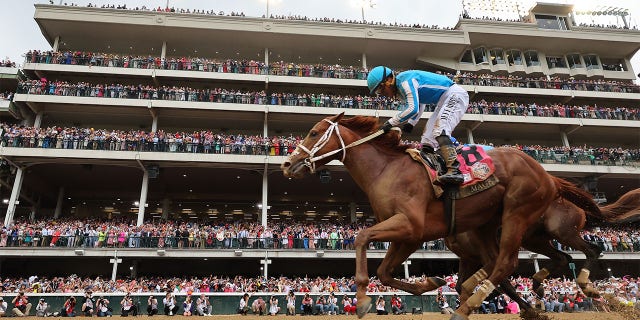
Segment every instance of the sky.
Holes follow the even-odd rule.
[[[462,0],[283,0],[109,0],[105,1],[101,0],[52,0],[55,4],[66,3],[74,3],[83,7],[91,3],[101,6],[105,4],[114,5],[126,4],[130,9],[137,6],[158,7],[165,7],[168,1],[170,7],[222,11],[226,13],[242,11],[247,16],[261,17],[267,13],[275,15],[297,15],[319,18],[327,17],[339,19],[361,20],[363,16],[367,21],[378,21],[390,23],[419,24],[446,26],[454,26],[462,9]],[[49,0],[0,0],[2,7],[0,11],[0,30],[4,30],[0,48],[0,60],[9,59],[21,65],[23,59],[22,55],[30,49],[51,49],[50,45],[46,42],[33,18],[35,3],[49,3]],[[587,8],[592,5],[624,7],[630,9],[630,17],[631,23],[640,27],[640,0],[543,0],[542,2],[574,3],[581,8]],[[640,52],[631,59],[635,74],[640,73]]]

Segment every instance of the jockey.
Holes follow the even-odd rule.
[[[392,127],[402,125],[402,132],[410,133],[424,111],[426,104],[437,104],[433,114],[426,124],[421,140],[423,153],[431,153],[437,148],[445,161],[447,172],[437,178],[443,184],[462,184],[464,179],[459,169],[455,147],[451,138],[452,132],[459,122],[466,111],[469,103],[468,92],[445,76],[425,71],[413,70],[402,72],[396,75],[389,67],[377,66],[370,71],[367,78],[367,84],[371,94],[381,95],[391,98],[398,96],[402,99],[404,104],[402,111],[384,123],[382,129],[387,133]]]

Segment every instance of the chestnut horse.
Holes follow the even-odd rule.
[[[562,198],[555,200],[549,207],[545,213],[542,220],[531,226],[525,235],[522,244],[525,249],[533,252],[542,254],[550,258],[550,267],[542,269],[533,276],[534,288],[538,296],[542,297],[544,288],[540,284],[549,274],[559,272],[569,264],[572,260],[571,256],[557,249],[551,245],[551,240],[556,239],[562,244],[585,253],[587,260],[576,280],[582,291],[588,296],[597,296],[599,293],[589,285],[589,274],[597,264],[601,251],[600,247],[584,240],[580,233],[586,222],[587,215],[601,222],[613,224],[631,223],[640,220],[640,188],[628,192],[617,201],[611,204],[600,207],[600,211],[585,210]],[[486,276],[486,270],[491,270],[491,265],[497,255],[497,241],[477,247],[478,237],[475,232],[492,233],[496,236],[497,228],[494,227],[487,230],[470,231],[449,236],[445,239],[447,246],[460,257],[457,291],[460,293],[460,302],[464,302],[478,283]],[[509,283],[500,283],[507,294],[511,296],[514,292]],[[592,198],[590,194],[580,190],[576,190],[575,194],[582,194],[581,197]],[[569,182],[556,178],[568,188],[575,188]],[[473,272],[482,267],[481,271],[472,276]],[[511,298],[517,301],[516,297]]]
[[[422,166],[405,153],[408,146],[399,144],[400,137],[396,130],[382,135],[377,119],[370,117],[356,117],[343,120],[343,113],[324,119],[314,125],[305,138],[281,166],[285,176],[299,178],[334,159],[341,160],[356,183],[367,195],[378,223],[359,232],[355,241],[356,256],[357,314],[361,319],[371,308],[371,299],[365,294],[369,280],[366,259],[366,249],[371,241],[387,241],[392,243],[377,271],[377,275],[383,284],[418,295],[439,282],[437,278],[428,278],[425,282],[407,283],[392,277],[393,270],[409,257],[423,242],[446,237],[449,231],[442,201],[435,197],[427,172]],[[498,184],[492,188],[466,198],[456,201],[456,231],[463,232],[482,226],[496,217],[502,226],[499,250],[492,272],[475,293],[453,314],[451,319],[466,319],[495,288],[494,284],[500,283],[515,270],[518,262],[518,253],[524,233],[541,218],[549,205],[562,191],[563,186],[558,184],[533,158],[514,148],[496,148],[487,152],[493,160]]]

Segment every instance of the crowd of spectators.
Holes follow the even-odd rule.
[[[252,248],[277,249],[306,249],[353,250],[355,237],[360,230],[370,225],[366,223],[327,223],[271,222],[265,227],[256,222],[246,221],[227,221],[206,219],[182,222],[157,219],[138,226],[132,221],[122,218],[108,220],[95,218],[82,220],[70,218],[62,219],[45,219],[35,221],[17,220],[11,225],[0,227],[0,247],[47,247],[120,248],[177,248],[210,249]],[[604,252],[640,252],[640,230],[633,228],[619,228],[598,227],[582,231],[583,239],[596,245]],[[443,240],[425,242],[422,246],[421,250],[440,251],[445,250]],[[371,243],[371,249],[387,249],[388,243]],[[574,250],[555,243],[559,250]]]
[[[61,64],[124,68],[145,69],[179,70],[230,73],[273,75],[311,77],[353,79],[366,79],[368,71],[361,67],[320,64],[310,64],[279,61],[272,62],[268,65],[261,61],[254,60],[220,59],[193,57],[176,57],[162,58],[157,56],[123,55],[107,53],[98,53],[78,51],[66,51],[62,52],[31,50],[25,54],[25,63]]]
[[[138,56],[76,51],[67,51],[61,52],[30,50],[25,55],[25,62],[97,66],[150,69],[182,70],[253,74],[261,74],[310,77],[356,79],[366,79],[368,73],[367,69],[360,67],[319,64],[307,64],[279,61],[271,63],[267,66],[264,62],[252,60],[215,59],[192,57],[177,57],[165,58],[150,56]],[[583,79],[552,77],[529,78],[512,75],[505,76],[487,73],[476,73],[464,72],[460,74],[445,73],[457,83],[467,85],[553,89],[587,91],[636,93],[640,92],[640,87],[629,81],[619,81],[596,79]]]
[[[522,77],[511,74],[506,76],[488,73],[476,73],[465,72],[458,74],[447,73],[446,75],[454,80],[457,84],[467,85],[488,86],[509,87],[528,88],[551,89],[587,91],[613,92],[630,93],[640,93],[640,87],[630,81],[620,81],[597,79],[576,79],[573,77],[566,78],[554,77],[544,77],[534,78]]]
[[[13,62],[7,58],[8,59],[2,60],[0,60],[0,67],[6,67],[15,68],[17,63]]]
[[[85,82],[71,83],[64,81],[48,81],[44,78],[37,80],[20,81],[16,93],[27,94],[90,97],[126,99],[140,99],[205,102],[247,104],[266,105],[303,106],[336,108],[388,110],[398,110],[400,106],[398,100],[380,96],[356,95],[336,95],[320,93],[292,93],[274,92],[268,95],[263,91],[230,90],[221,88],[198,88],[167,86],[155,87],[147,85],[93,84]],[[536,103],[485,101],[487,100],[471,101],[466,113],[542,117],[551,117],[626,120],[640,120],[640,109],[621,106],[609,107],[604,107],[596,105],[577,105],[557,103],[540,105]],[[426,105],[426,112],[432,112],[435,105]]]
[[[579,26],[582,27],[598,28],[615,29],[626,29],[637,30],[637,26],[631,26],[631,27],[624,25],[623,25],[607,24],[609,25],[590,23],[591,24],[585,23],[580,23]]]
[[[300,15],[278,15],[270,14],[268,19],[292,20],[325,23],[338,23],[361,24],[389,27],[414,28],[423,28],[436,29],[451,30],[454,28],[442,27],[436,25],[418,24],[407,24],[395,22],[391,23],[358,20],[354,19],[341,19],[325,17],[321,18],[316,18]],[[218,16],[232,16],[245,17],[244,12],[232,12],[228,14],[222,11],[168,7],[163,8],[161,7],[153,8],[145,6],[127,7],[125,3],[122,5],[101,5],[100,8],[109,9],[131,10],[138,11],[149,11],[169,13],[192,14]],[[99,8],[97,5],[89,3],[87,7]],[[70,4],[64,3],[64,5],[77,6],[74,2]],[[261,18],[267,18],[263,14]]]
[[[136,130],[117,130],[52,126],[44,128],[36,128],[13,124],[0,124],[0,146],[9,147],[121,151],[160,152],[177,152],[215,154],[236,154],[282,156],[289,155],[303,139],[301,135],[275,136],[271,137],[259,135],[218,133],[211,130],[202,130],[170,132],[162,130],[154,131]],[[579,146],[566,147],[565,146],[517,145],[503,145],[518,148],[540,162],[550,163],[590,165],[636,165],[640,160],[640,149],[632,149]],[[419,148],[418,141],[404,141],[400,142]]]
[[[265,304],[259,296],[251,303],[248,298],[254,294],[272,294],[270,300],[277,299],[273,294],[291,295],[290,303],[294,304],[287,314],[295,314],[297,310],[304,310],[304,314],[326,314],[325,305],[333,303],[332,312],[349,314],[354,303],[351,297],[357,289],[354,277],[269,277],[218,276],[198,277],[145,277],[110,280],[100,277],[80,277],[76,275],[55,277],[45,277],[31,276],[27,278],[8,278],[0,279],[0,292],[11,294],[15,293],[28,305],[30,294],[51,293],[65,294],[70,296],[83,295],[82,312],[89,316],[95,313],[93,293],[101,296],[98,301],[102,300],[102,294],[125,294],[121,303],[125,312],[130,310],[124,306],[136,305],[130,294],[152,294],[148,299],[149,308],[147,312],[151,315],[154,307],[156,312],[163,309],[166,315],[174,315],[181,310],[176,304],[175,295],[185,296],[183,307],[186,315],[198,314],[205,315],[211,313],[212,296],[207,297],[207,293],[244,293],[238,312],[246,314],[251,304],[254,313],[275,315],[281,312],[279,307],[267,312]],[[519,276],[508,279],[518,292],[518,296],[533,307],[550,313],[594,311],[601,312],[610,312],[610,302],[626,306],[637,307],[640,282],[640,278],[626,276],[621,278],[612,277],[594,281],[592,285],[601,292],[601,297],[587,298],[574,281],[566,278],[552,278],[544,280],[544,294],[541,298],[532,293],[532,279]],[[377,314],[387,314],[390,310],[395,314],[406,312],[406,304],[401,303],[402,295],[397,294],[398,290],[383,285],[376,277],[372,277],[367,288],[369,294],[389,292],[394,294],[386,298],[380,294],[377,305]],[[499,294],[485,300],[479,308],[479,313],[519,313],[519,306],[505,294]],[[436,301],[444,311],[452,311],[442,293],[455,293],[454,289],[458,280],[457,274],[447,276],[443,276],[447,284],[438,289]],[[427,281],[424,275],[401,280],[412,283]],[[196,298],[204,306],[197,312],[189,303]],[[153,294],[164,295],[163,308],[159,308]],[[305,295],[299,306],[296,305],[295,294]],[[70,310],[62,311],[67,315],[76,313],[75,302]],[[604,300],[605,295],[613,296],[614,300]],[[386,307],[386,299],[390,299],[391,307]],[[29,316],[29,304],[24,314]],[[340,303],[336,297],[340,297],[344,300]],[[324,299],[332,300],[327,304]],[[310,299],[311,295],[318,300]],[[342,304],[345,308],[336,307]],[[88,311],[87,304],[91,307]],[[306,311],[305,304],[309,307]]]

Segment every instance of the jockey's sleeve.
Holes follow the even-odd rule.
[[[409,120],[410,119],[415,117],[419,112],[419,103],[418,86],[417,79],[413,78],[401,82],[399,88],[401,95],[405,97],[406,103],[402,111],[388,121],[394,126],[396,126]]]

